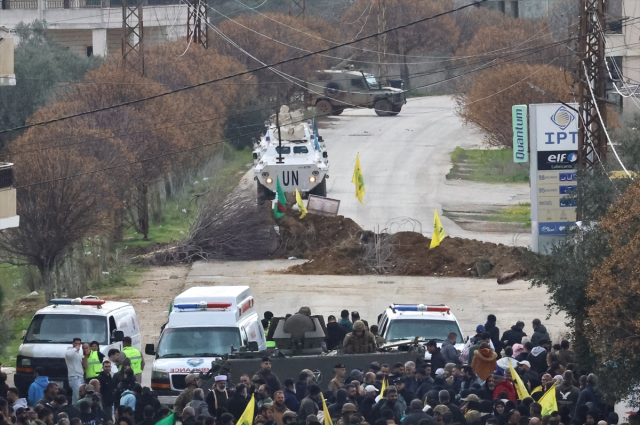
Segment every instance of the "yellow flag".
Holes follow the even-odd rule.
[[[433,232],[430,247],[430,249],[439,246],[442,241],[446,236],[441,222],[438,214],[436,209],[434,212],[434,219]]]
[[[308,212],[303,202],[300,194],[297,188],[296,189],[296,200],[298,208],[301,212],[300,219],[304,218],[307,214]]]
[[[382,383],[380,393],[380,398],[385,398],[384,395],[385,389],[386,391],[387,383],[387,379],[385,378]]]
[[[510,360],[509,363],[512,379],[515,380],[515,388],[519,399],[523,401],[526,397],[530,397],[528,391],[522,380],[513,367]]]
[[[255,394],[252,394],[251,400],[245,409],[243,413],[236,423],[238,425],[253,425],[255,405]]]
[[[537,392],[541,392],[542,390],[542,386],[537,386],[539,387],[535,387],[532,391],[531,394],[533,394]]]
[[[333,425],[324,397],[321,393],[320,395],[322,399],[323,407],[324,425]]]
[[[556,395],[556,386],[557,382],[554,382],[553,386],[540,398],[538,402],[542,407],[542,416],[550,415],[553,412],[558,410]]]
[[[355,184],[355,192],[356,196],[360,202],[364,205],[363,198],[365,194],[365,187],[361,167],[358,153],[357,156],[354,171],[351,182]]]

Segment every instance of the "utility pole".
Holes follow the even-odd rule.
[[[387,77],[386,55],[387,41],[387,34],[385,33],[381,35],[378,35],[377,39],[378,41],[378,74],[381,81],[386,81]],[[378,0],[378,32],[380,33],[386,31],[386,0]]]
[[[605,163],[607,151],[607,142],[604,127],[606,123],[606,88],[604,31],[606,26],[603,0],[579,0],[580,7],[577,75],[579,112],[583,120],[578,127],[578,156],[579,164],[587,170],[591,170],[601,161]]]
[[[297,18],[300,17],[304,18],[306,15],[306,1],[304,0],[290,0],[289,16],[292,16]]]
[[[208,13],[207,0],[198,0],[197,3],[193,0],[185,0],[188,6],[187,35],[187,43],[194,43],[202,45],[206,50],[208,47]]]
[[[122,14],[123,18],[122,25],[122,64],[123,68],[132,70],[144,77],[144,39],[143,16],[143,5],[144,0],[122,0]]]

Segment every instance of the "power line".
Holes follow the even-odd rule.
[[[0,134],[46,124],[62,121],[67,119],[130,105],[166,96],[172,94],[207,85],[213,83],[253,73],[257,71],[275,67],[276,66],[295,61],[334,50],[338,48],[375,37],[382,34],[409,27],[416,24],[429,21],[476,5],[484,2],[488,0],[480,0],[475,2],[453,9],[391,28],[381,32],[365,36],[353,41],[349,41],[341,44],[312,52],[296,57],[282,60],[271,64],[262,66],[249,70],[180,88],[163,93],[106,107],[45,121],[25,125],[9,129],[0,130]]]

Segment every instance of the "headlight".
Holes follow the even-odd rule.
[[[273,183],[272,177],[271,179],[270,177],[266,179],[266,183],[269,184]]]
[[[31,366],[31,359],[29,358],[22,358],[21,363],[22,366]]]
[[[312,183],[316,181],[316,177],[315,176],[311,176],[310,178],[309,176],[309,181]]]
[[[169,373],[167,372],[161,371],[157,371],[153,370],[151,375],[152,379],[169,379]]]

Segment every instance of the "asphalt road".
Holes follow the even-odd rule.
[[[465,125],[454,113],[454,102],[448,95],[410,99],[397,117],[378,117],[371,109],[347,110],[340,116],[332,117],[321,123],[320,130],[328,149],[330,166],[327,197],[340,199],[340,214],[351,218],[364,228],[372,230],[378,226],[383,229],[391,224],[397,226],[400,217],[407,217],[420,221],[424,235],[431,235],[434,209],[438,209],[447,235],[507,244],[529,246],[530,236],[505,233],[466,231],[442,215],[442,208],[464,211],[479,207],[514,204],[530,200],[528,185],[487,184],[464,181],[447,181],[446,176],[451,167],[450,155],[457,145],[465,148],[481,146],[483,136]],[[360,158],[366,190],[363,206],[355,197],[355,188],[351,181],[357,153]]]

